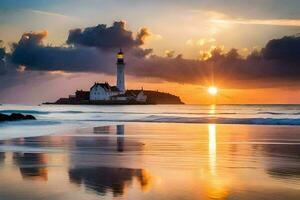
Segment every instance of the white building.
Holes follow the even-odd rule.
[[[90,92],[90,100],[94,101],[99,100],[111,100],[111,97],[116,95],[120,94],[120,93],[119,89],[115,86],[111,86],[107,83],[96,83],[91,87]]]
[[[147,99],[147,96],[144,94],[143,89],[138,93],[138,95],[136,97],[136,101],[139,102],[145,103]]]

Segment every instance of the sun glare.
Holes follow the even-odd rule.
[[[209,94],[214,96],[217,95],[218,91],[218,88],[213,86],[209,87],[207,91],[208,91]]]

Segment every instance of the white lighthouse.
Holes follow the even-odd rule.
[[[89,95],[89,101],[94,102],[99,102],[100,104],[104,101],[105,101],[109,104],[128,103],[146,103],[147,97],[144,93],[143,89],[138,93],[132,91],[126,92],[125,85],[125,68],[124,55],[121,49],[120,50],[117,55],[117,81],[116,86],[110,86],[109,83],[105,82],[99,83],[100,82],[95,82],[95,84],[90,88]],[[78,94],[81,92],[80,90]]]
[[[121,49],[120,49],[119,53],[117,55],[117,88],[121,91],[119,92],[125,93],[125,70],[124,55]]]

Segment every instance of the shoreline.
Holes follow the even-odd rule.
[[[125,126],[133,126],[131,125],[140,126],[161,126],[159,125],[166,126],[196,126],[201,128],[213,125],[213,126],[226,127],[234,127],[238,129],[248,127],[251,129],[258,127],[267,128],[283,128],[300,129],[300,125],[290,125],[258,124],[229,124],[207,123],[196,123],[192,122],[188,123],[184,122],[156,122],[134,121],[98,121],[102,123],[97,123],[85,124],[83,127],[79,126],[75,126],[70,124],[66,124],[59,126],[59,124],[47,125],[49,124],[36,124],[32,125],[30,120],[28,121],[15,121],[5,122],[0,125],[0,130],[3,125],[8,125],[7,128],[9,128],[9,126],[14,127],[21,125],[27,126],[30,129],[22,128],[26,131],[26,130],[38,133],[34,134],[36,133],[26,135],[22,135],[6,134],[6,138],[2,133],[0,136],[0,141],[23,138],[46,137],[58,136],[58,137],[66,135],[73,132],[82,132],[93,129],[96,127],[102,128],[106,127],[111,126],[111,127],[120,125]],[[47,129],[52,131],[42,132],[41,129]],[[96,120],[91,122],[97,122]],[[58,129],[54,131],[53,129]]]

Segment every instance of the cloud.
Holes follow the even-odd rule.
[[[58,47],[46,46],[43,44],[43,40],[47,35],[46,30],[41,32],[36,32],[24,33],[18,43],[13,44],[13,48],[11,58],[11,60],[14,64],[26,66],[26,70],[49,71],[57,71],[61,70],[65,71],[78,72],[92,71],[106,73],[111,73],[114,71],[112,68],[108,68],[109,64],[114,61],[114,55],[110,52],[106,52],[100,49],[93,47]]]
[[[175,51],[173,50],[166,50],[165,53],[166,57],[170,58],[174,57],[175,53]]]
[[[1,59],[0,62],[0,76],[6,73],[5,62],[5,61]]]
[[[88,27],[83,30],[79,29],[70,30],[67,42],[70,46],[54,46],[44,45],[43,40],[47,37],[48,33],[47,31],[35,32],[30,32],[24,33],[18,43],[14,43],[12,51],[11,60],[14,64],[26,66],[26,70],[55,71],[84,72],[99,72],[109,74],[115,73],[115,70],[112,66],[115,61],[115,54],[120,47],[126,50],[128,56],[142,58],[152,53],[152,49],[142,49],[141,47],[145,42],[146,38],[150,36],[150,31],[146,28],[141,28],[137,33],[135,38],[131,31],[127,30],[123,21],[114,22],[112,26],[100,25],[93,27]]]
[[[6,71],[5,61],[6,53],[5,47],[3,47],[3,42],[4,41],[0,40],[0,75],[5,73]]]
[[[300,26],[300,19],[211,19],[210,21],[214,23],[221,24],[236,24],[253,25],[260,25],[279,26]]]
[[[193,41],[195,40],[191,39],[187,40],[185,44],[188,46],[203,46],[211,43],[215,43],[216,41],[216,39],[214,38],[200,38],[200,39]]]
[[[0,47],[0,60],[4,59],[6,54],[5,49],[4,47]]]
[[[265,47],[260,51],[255,50],[246,58],[242,58],[237,49],[231,49],[228,53],[218,48],[211,52],[211,56],[205,60],[197,60],[178,58],[171,59],[158,56],[154,56],[133,62],[140,67],[133,67],[129,73],[139,76],[161,78],[162,80],[181,83],[201,84],[205,84],[205,82],[211,82],[212,77],[217,82],[221,82],[223,86],[230,86],[234,88],[276,87],[286,85],[294,86],[300,82],[300,59],[299,55],[300,43],[300,37],[294,36],[290,36],[274,40],[270,40]]]
[[[149,38],[151,35],[150,31],[148,30],[150,29],[145,28],[141,28],[136,37],[137,45],[139,46],[144,44],[148,36]]]
[[[262,87],[278,86],[282,84],[294,85],[300,81],[300,60],[299,56],[300,42],[300,36],[290,36],[279,39],[270,40],[264,48],[260,51],[254,50],[248,57],[244,58],[239,54],[237,49],[233,49],[227,52],[220,48],[215,48],[201,60],[183,58],[182,55],[174,57],[174,52],[170,51],[168,57],[158,56],[153,53],[152,49],[142,49],[141,47],[151,32],[147,29],[142,29],[137,33],[135,38],[133,33],[125,28],[125,22],[115,22],[112,26],[100,25],[83,29],[77,29],[71,30],[67,41],[71,46],[64,47],[56,46],[56,47],[44,45],[43,40],[47,35],[47,31],[24,33],[19,42],[14,44],[10,58],[15,65],[17,70],[19,65],[25,66],[26,70],[60,72],[59,74],[67,72],[96,72],[111,75],[115,73],[115,58],[116,48],[124,47],[127,65],[126,70],[129,75],[140,77],[152,77],[171,82],[197,84],[204,84],[211,81],[222,82],[222,86],[230,86],[235,88]]]
[[[40,10],[36,10],[28,9],[24,11],[28,11],[35,14],[48,16],[53,17],[59,18],[60,20],[62,19],[75,21],[73,20],[80,20],[78,19],[77,18],[66,15],[61,14],[59,13],[46,11]]]
[[[267,59],[275,59],[282,60],[286,62],[297,62],[297,64],[300,64],[300,37],[292,36],[287,36],[289,37],[284,37],[280,39],[274,39],[269,41],[266,46],[262,51],[263,56]]]
[[[134,37],[132,32],[126,29],[125,22],[123,21],[117,21],[119,22],[114,22],[112,26],[108,27],[104,23],[94,27],[88,27],[84,29],[78,29],[70,30],[69,35],[67,41],[68,44],[72,44],[76,46],[80,45],[90,47],[95,47],[103,49],[110,49],[108,50],[119,48],[130,49],[144,44],[146,38],[150,36],[150,32],[147,28],[143,28],[138,32],[136,37]]]

